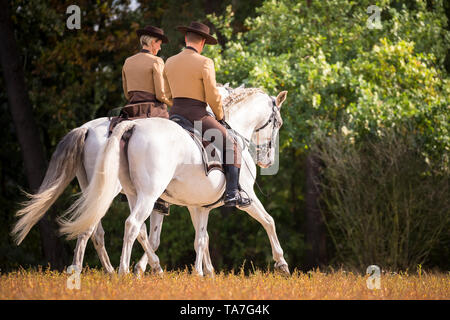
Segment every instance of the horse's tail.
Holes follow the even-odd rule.
[[[133,128],[136,124],[131,121],[124,121],[116,126],[97,158],[95,166],[94,174],[87,188],[76,202],[69,209],[66,214],[70,214],[70,219],[60,219],[61,233],[66,234],[70,240],[87,231],[90,227],[98,224],[107,211],[117,193],[117,187],[120,164],[120,141],[124,133]]]
[[[49,165],[42,183],[37,193],[33,194],[25,193],[30,200],[22,203],[23,208],[18,211],[15,215],[21,217],[15,225],[11,233],[16,244],[20,244],[34,225],[43,217],[46,212],[61,194],[75,176],[80,164],[87,132],[88,128],[75,128],[66,135],[58,144],[56,149],[51,158]]]

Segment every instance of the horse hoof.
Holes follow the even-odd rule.
[[[193,276],[194,275],[197,277],[202,278],[204,277],[204,273],[202,272],[198,272],[200,271],[196,270],[193,272]]]
[[[205,273],[205,276],[209,278],[215,278],[215,274],[214,270],[210,271],[206,271]]]
[[[127,269],[119,268],[118,274],[119,276],[123,276],[129,274],[129,270]]]
[[[110,269],[108,269],[110,268],[106,269],[107,274],[111,275],[115,274],[115,272],[114,268]]]
[[[275,271],[283,276],[288,277],[290,276],[290,272],[287,263],[283,263],[278,265],[276,263],[275,266]]]
[[[159,266],[155,266],[157,267],[152,267],[151,272],[151,273],[155,275],[160,275],[161,277],[164,273],[163,269]]]
[[[137,264],[134,269],[134,273],[135,275],[140,277],[140,276],[144,274],[145,270],[145,268],[143,268],[138,264]]]
[[[136,267],[133,273],[134,275],[137,279],[141,279],[141,278],[144,274],[145,273],[141,270],[143,269],[137,268]]]

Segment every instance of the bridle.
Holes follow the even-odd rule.
[[[254,145],[256,151],[262,150],[267,147],[271,149],[272,145],[273,135],[269,142],[262,144],[255,144],[249,139],[248,139],[232,128],[229,124],[225,122],[228,129],[232,131],[235,135],[240,137],[243,142],[243,150],[248,149],[250,145]],[[253,132],[258,132],[266,127],[272,123],[272,133],[278,124],[277,116],[278,108],[276,104],[276,99],[270,96],[272,103],[272,112],[267,121],[260,127]],[[246,166],[253,178],[255,183],[263,196],[268,197],[268,195],[264,193],[251,172],[251,170],[245,159],[243,159]]]
[[[277,107],[275,98],[271,97],[272,103],[272,112],[268,120],[259,128],[255,130],[256,133],[268,126],[271,122],[272,124],[272,132],[274,132],[274,130],[278,124],[279,121],[277,119],[276,114],[277,116],[278,107]],[[262,144],[257,144],[256,143],[255,148],[257,151],[261,150],[265,148],[271,149],[272,145],[273,135],[269,142]]]
[[[268,120],[260,127],[254,130],[255,134],[265,128],[272,123],[272,136],[269,142],[262,144],[255,144],[250,140],[246,138],[239,134],[240,137],[243,138],[244,149],[249,147],[250,145],[254,145],[256,152],[258,152],[266,148],[271,151],[272,146],[273,134],[274,130],[278,124],[277,116],[278,108],[276,104],[276,99],[270,96],[272,101],[272,112]],[[267,198],[268,196],[261,188],[252,173],[247,163],[244,158],[244,162],[253,178],[256,185],[263,196]]]
[[[267,121],[260,127],[253,132],[257,132],[256,133],[268,126],[268,125],[272,123],[272,130],[274,130],[278,124],[277,116],[278,108],[276,104],[276,99],[271,96],[270,96],[272,103],[272,112]],[[244,150],[250,146],[253,145],[257,151],[267,147],[270,149],[272,145],[272,138],[269,142],[262,144],[257,144],[253,143],[250,139],[248,139],[232,128],[227,124],[228,128],[228,129],[232,130],[233,133],[238,136],[243,140],[243,150]]]
[[[276,115],[277,109],[276,102],[275,98],[271,97],[272,103],[272,113],[269,118],[260,128],[254,130],[257,132],[263,129],[267,126],[272,122],[273,122],[273,127],[274,129],[277,123]]]

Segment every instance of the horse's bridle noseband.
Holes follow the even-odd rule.
[[[271,123],[273,123],[273,125],[272,132],[276,127],[278,122],[276,116],[278,108],[276,104],[276,102],[275,98],[271,97],[272,101],[272,112],[269,118],[264,125],[254,131],[257,132],[263,129]],[[263,144],[259,144],[255,145],[256,150],[260,150],[266,147],[271,150],[272,144],[272,139],[268,142]]]
[[[274,124],[274,128],[276,124],[276,109],[274,108],[277,108],[276,104],[276,100],[271,95],[272,105],[272,113],[271,115],[264,125],[263,125],[259,128],[254,131],[257,132],[261,130],[271,123],[272,121]]]
[[[276,99],[271,96],[270,95],[272,102],[272,112],[268,120],[260,127],[253,132],[258,132],[266,127],[271,123],[273,123],[273,130],[276,126],[278,121],[277,120],[276,113],[277,115],[278,108],[276,104]],[[226,123],[227,127],[231,130],[233,131],[233,133],[241,138],[243,142],[243,151],[251,145],[252,145],[252,141],[248,139],[233,129]],[[271,148],[272,144],[272,139],[267,143],[258,145],[254,145],[256,150],[260,150],[263,148],[268,145],[269,149]],[[256,184],[262,194],[266,197],[268,196],[261,190],[261,189],[256,180],[256,177],[253,177]],[[253,176],[249,167],[245,159],[243,159],[251,175]]]
[[[272,112],[268,120],[260,127],[253,132],[258,132],[266,127],[271,123],[273,123],[273,130],[276,126],[278,121],[276,115],[278,107],[277,107],[276,103],[276,99],[271,96],[270,97],[272,101]],[[248,146],[253,144],[250,140],[245,137],[235,130],[231,128],[228,123],[226,123],[227,126],[231,131],[232,129],[233,133],[240,137],[243,141],[244,147],[243,149],[247,148]],[[270,142],[258,145],[255,145],[256,150],[261,149],[267,145],[269,145],[269,149],[271,146],[272,141],[268,141]]]

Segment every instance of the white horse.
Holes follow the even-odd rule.
[[[143,222],[148,218],[156,200],[160,197],[171,203],[188,207],[196,232],[194,245],[196,253],[195,269],[198,275],[203,275],[202,261],[208,274],[213,273],[213,268],[209,257],[207,223],[210,210],[221,205],[220,201],[213,207],[204,207],[221,199],[225,186],[224,174],[219,171],[213,171],[206,177],[199,149],[186,131],[172,121],[160,118],[151,118],[129,122],[123,122],[116,127],[97,160],[91,183],[72,208],[70,219],[61,221],[61,232],[67,234],[69,238],[74,238],[97,225],[108,209],[116,193],[118,177],[131,206],[131,213],[125,224],[124,241],[118,274],[128,273],[132,246],[139,234]],[[277,237],[274,220],[266,211],[254,192],[253,187],[256,177],[256,167],[248,150],[245,146],[251,140],[257,145],[258,163],[261,167],[267,167],[274,163],[276,143],[272,143],[282,124],[280,109],[288,93],[284,91],[274,98],[257,89],[236,89],[230,94],[224,107],[226,121],[241,136],[240,143],[243,148],[240,185],[252,200],[251,205],[242,209],[262,224],[268,235],[271,245],[276,270],[289,275],[288,265],[283,256],[283,252]],[[153,270],[160,269],[159,260],[149,244],[140,241],[146,252]],[[128,150],[126,154],[120,146],[120,142],[125,132],[131,132],[128,143]]]
[[[30,230],[44,215],[72,180],[76,176],[82,191],[86,189],[93,175],[96,160],[99,152],[106,143],[108,134],[108,130],[110,122],[108,118],[104,117],[90,121],[68,133],[59,143],[51,159],[43,181],[37,193],[32,195],[28,194],[30,200],[24,203],[22,209],[17,212],[17,216],[21,217],[12,230],[15,242],[19,245],[24,239]],[[104,231],[100,220],[97,225],[85,232],[79,235],[75,249],[72,265],[81,270],[87,242],[90,236],[104,269],[109,273],[113,273],[114,269],[111,264],[104,243]],[[160,242],[160,233],[164,216],[155,212],[150,218],[150,241],[152,249],[156,251]],[[144,255],[136,266],[136,273],[145,271],[148,255]],[[143,241],[147,241],[147,233],[145,222],[141,228],[139,236]],[[122,190],[119,184],[115,191],[115,196]]]
[[[20,245],[31,229],[45,214],[54,203],[68,185],[76,176],[82,191],[86,189],[93,175],[96,160],[99,153],[107,141],[110,122],[109,118],[105,117],[87,122],[79,127],[72,130],[62,138],[52,156],[41,186],[36,194],[26,194],[31,199],[23,203],[23,207],[15,214],[20,217],[11,233],[16,244]],[[100,220],[98,225],[79,235],[75,249],[72,265],[81,270],[87,241],[91,238],[103,267],[108,273],[113,273],[114,269],[111,264],[104,243],[104,230]],[[154,210],[150,217],[149,239],[151,248],[156,251],[160,243],[160,235],[164,216]],[[145,271],[148,259],[145,253],[135,267],[135,273],[141,273]],[[147,231],[144,223],[139,234],[139,239],[143,242],[147,242]],[[224,99],[231,89],[228,85],[218,87],[220,93]],[[116,195],[121,192],[121,186],[117,184]]]

